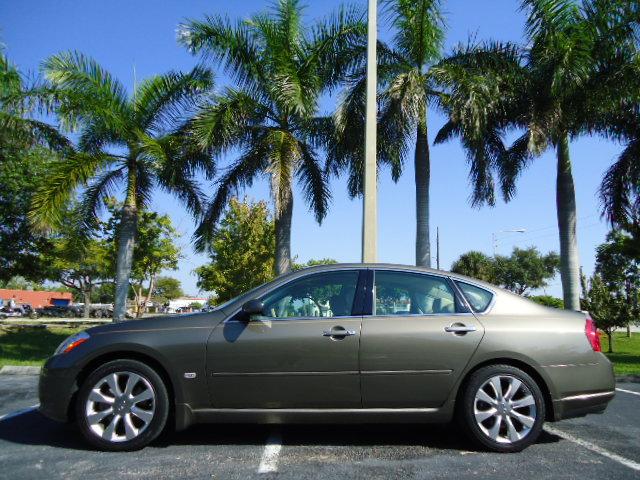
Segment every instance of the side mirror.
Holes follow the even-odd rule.
[[[243,313],[249,317],[253,315],[263,315],[264,306],[263,302],[257,299],[252,299],[243,304],[242,309]]]

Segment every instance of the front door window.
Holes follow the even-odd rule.
[[[357,285],[358,271],[335,271],[311,275],[291,282],[277,289],[264,298],[264,315],[274,319],[320,317],[326,318],[351,316]]]

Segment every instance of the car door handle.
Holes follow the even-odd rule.
[[[452,324],[452,325],[444,327],[444,330],[447,332],[459,334],[465,334],[463,333],[473,332],[477,330],[475,326],[471,325],[467,326],[468,325],[458,324]]]
[[[352,336],[356,335],[356,331],[354,330],[347,330],[341,327],[335,327],[330,330],[324,331],[322,335],[326,337],[336,337],[340,338],[348,336]]]

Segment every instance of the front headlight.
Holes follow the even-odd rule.
[[[76,347],[88,340],[90,336],[87,332],[83,331],[69,337],[60,344],[54,353],[56,355],[64,353],[68,353]]]

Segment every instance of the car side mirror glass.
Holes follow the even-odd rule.
[[[249,318],[255,315],[263,315],[264,307],[263,302],[257,299],[251,299],[243,304],[242,309],[243,313]]]

